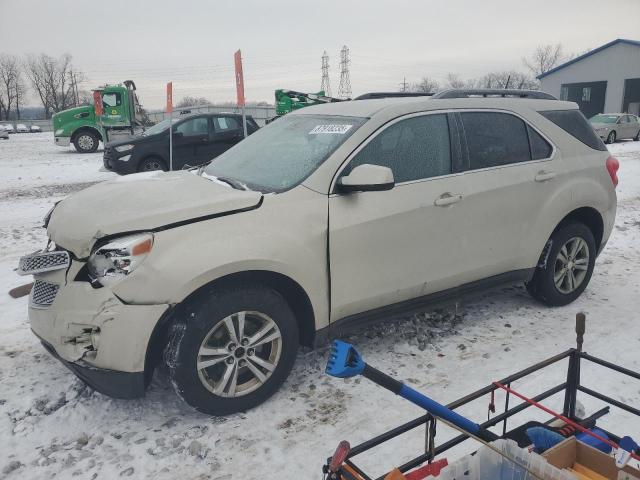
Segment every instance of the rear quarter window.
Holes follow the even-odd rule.
[[[555,110],[553,111],[540,111],[539,113],[578,140],[593,149],[601,151],[607,151],[607,147],[595,132],[583,114],[578,110]]]

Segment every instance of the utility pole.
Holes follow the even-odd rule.
[[[322,75],[321,86],[320,90],[325,92],[325,96],[331,97],[331,91],[329,75],[329,56],[325,50],[322,57]]]
[[[400,91],[403,92],[407,92],[408,90],[408,84],[406,80],[406,77],[403,77],[403,82],[400,83]]]
[[[340,67],[341,65],[341,72],[340,83],[338,93],[338,98],[345,99],[351,98],[352,93],[350,81],[349,70],[349,66],[350,62],[349,57],[349,50],[346,45],[342,47],[340,54],[341,54]]]

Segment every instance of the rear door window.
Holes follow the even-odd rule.
[[[213,119],[215,132],[218,133],[226,132],[240,129],[240,125],[236,119],[232,117],[214,117]]]
[[[538,133],[532,128],[527,124],[527,130],[529,137],[530,146],[531,150],[531,158],[534,160],[538,160],[548,158],[551,156],[553,150],[551,145]]]
[[[578,140],[593,149],[601,151],[607,151],[607,148],[603,142],[596,133],[583,114],[578,110],[554,110],[550,111],[540,111],[539,113]]]
[[[452,173],[451,148],[448,122],[446,114],[433,114],[409,118],[398,122],[385,129],[369,142],[353,159],[343,174],[348,174],[354,167],[364,164],[370,164],[388,167],[392,170],[395,182],[399,183],[435,177]]]
[[[529,138],[526,124],[519,118],[511,114],[495,112],[462,112],[461,116],[468,149],[470,168],[471,170],[505,165],[532,160],[529,144]]]

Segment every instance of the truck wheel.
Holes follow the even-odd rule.
[[[260,404],[277,391],[289,374],[294,363],[298,347],[298,327],[293,313],[285,299],[277,291],[257,285],[247,285],[239,288],[216,290],[186,306],[184,320],[173,326],[165,355],[171,382],[177,394],[187,403],[198,411],[212,415],[226,415],[249,409]]]
[[[167,168],[163,160],[157,157],[148,157],[141,161],[138,167],[138,172],[155,171],[161,170],[163,171],[167,171]]]
[[[556,230],[552,235],[543,253],[542,265],[538,266],[531,281],[526,283],[527,290],[534,298],[550,306],[561,306],[571,303],[580,296],[588,284],[592,275],[597,252],[593,234],[587,226],[581,223],[571,223]]]
[[[92,153],[96,151],[98,147],[99,143],[99,139],[97,135],[93,132],[89,130],[85,130],[74,136],[73,142],[77,152],[82,153]]]

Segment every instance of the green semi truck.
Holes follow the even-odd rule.
[[[82,106],[65,110],[54,114],[52,118],[55,144],[67,148],[71,143],[79,153],[90,153],[96,151],[100,141],[105,142],[139,133],[145,123],[144,113],[138,101],[135,84],[132,80],[126,80],[121,84],[104,86],[94,90],[94,95],[99,94],[102,101],[102,115],[96,115],[95,105]]]
[[[307,93],[284,89],[279,89],[275,91],[276,115],[278,117],[297,109],[313,105],[342,101],[341,99],[326,96],[324,90],[316,93]]]

